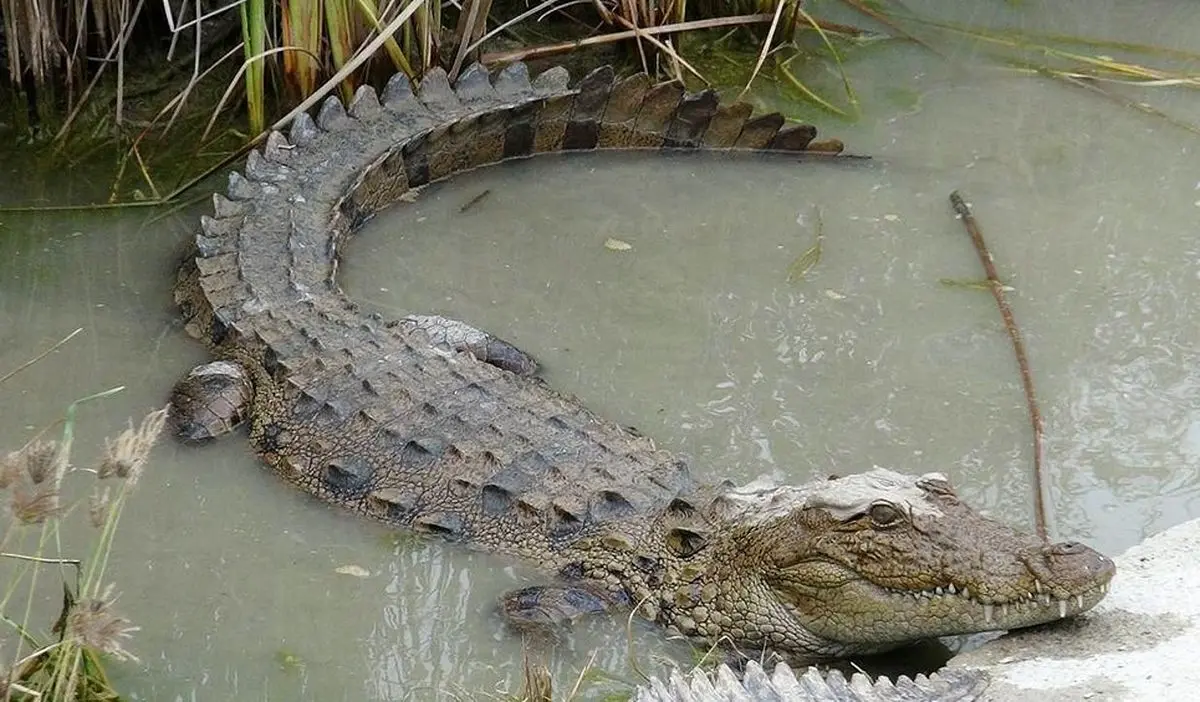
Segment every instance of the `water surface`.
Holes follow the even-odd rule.
[[[823,118],[822,130],[877,158],[869,164],[830,166],[781,160],[603,155],[546,159],[480,171],[427,190],[416,203],[379,217],[347,248],[343,284],[364,305],[392,316],[411,311],[456,315],[500,334],[539,357],[548,380],[611,419],[635,426],[689,459],[700,478],[746,480],[765,473],[786,482],[880,466],[947,473],[969,501],[1018,525],[1031,525],[1030,435],[1016,368],[993,302],[986,292],[943,285],[942,279],[978,279],[980,266],[945,197],[959,187],[975,205],[1028,344],[1046,423],[1046,478],[1053,531],[1112,552],[1200,513],[1200,330],[1189,314],[1200,302],[1200,169],[1195,135],[1065,85],[983,67],[979,46],[962,46],[946,62],[916,48],[892,47],[849,64],[868,116],[853,126]],[[119,606],[142,627],[131,646],[142,662],[113,667],[130,699],[326,700],[474,698],[516,688],[522,647],[490,612],[496,594],[538,578],[518,564],[404,536],[316,504],[261,470],[242,440],[235,439],[194,451],[164,443],[124,518],[111,573],[123,595]],[[124,393],[82,411],[77,464],[88,466],[96,443],[162,402],[172,382],[205,353],[174,324],[170,272],[196,219],[132,213],[0,217],[0,369],[12,368],[78,326],[86,333],[0,388],[6,403],[0,446],[15,447],[81,395],[122,384]],[[929,1],[912,7],[969,21],[1120,38],[1195,50],[1200,23],[1188,3],[1048,3],[1045,8]],[[554,654],[554,670],[567,681],[591,660],[618,678],[607,690],[638,679],[628,664],[625,622],[601,620],[579,626]],[[76,171],[39,183],[7,158],[0,179],[13,200],[103,197],[103,177]],[[661,657],[690,663],[688,647],[635,624],[635,654],[650,671]],[[1158,91],[1136,95],[1178,115],[1200,114],[1196,95]],[[820,228],[823,256],[800,280],[788,282],[788,268],[813,242]],[[80,525],[63,538],[81,549],[89,528]],[[349,564],[367,570],[365,579],[337,571]],[[629,243],[627,252],[604,247],[609,238]]]

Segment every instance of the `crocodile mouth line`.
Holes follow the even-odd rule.
[[[968,587],[958,587],[953,584],[917,591],[875,586],[881,591],[892,597],[920,602],[944,601],[949,598],[980,607],[985,624],[991,625],[997,622],[996,615],[998,610],[1002,621],[1007,619],[1013,614],[1030,614],[1034,611],[1043,612],[1052,607],[1056,607],[1059,619],[1084,611],[1091,604],[1104,597],[1110,590],[1111,580],[1065,597],[1054,597],[1040,581],[1035,579],[1035,589],[1026,593],[1020,598],[1001,601],[985,601],[974,596]]]

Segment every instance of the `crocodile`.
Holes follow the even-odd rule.
[[[253,450],[278,476],[320,499],[387,523],[533,562],[554,578],[502,596],[499,609],[517,626],[539,626],[622,607],[687,636],[719,643],[749,658],[768,649],[797,664],[883,651],[938,636],[1031,626],[1084,612],[1104,597],[1115,569],[1111,560],[1078,542],[1049,543],[973,511],[940,473],[908,475],[881,468],[802,485],[698,484],[685,462],[637,432],[601,418],[541,379],[531,356],[498,337],[456,319],[417,314],[395,321],[361,312],[335,280],[342,246],[362,224],[386,206],[411,200],[414,190],[468,169],[538,154],[612,148],[654,150],[696,149],[779,153],[803,166],[847,158],[837,140],[817,141],[813,126],[787,124],[779,114],[754,116],[746,103],[722,103],[711,89],[693,94],[674,84],[655,84],[645,73],[617,79],[611,67],[596,69],[573,86],[564,68],[549,69],[532,80],[525,64],[513,63],[492,75],[480,65],[469,66],[453,84],[442,70],[430,70],[417,86],[398,73],[381,92],[360,86],[347,106],[334,97],[294,119],[287,135],[273,130],[202,218],[192,252],[180,267],[174,294],[189,333],[205,341],[215,359],[181,379],[172,394],[176,432],[185,441],[209,440],[247,423]],[[970,699],[969,695],[932,693],[935,699]],[[903,699],[881,689],[873,700]]]

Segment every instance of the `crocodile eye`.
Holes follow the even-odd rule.
[[[901,512],[894,505],[884,502],[880,502],[871,506],[868,512],[868,516],[876,526],[884,527],[893,526],[902,520],[903,516]]]

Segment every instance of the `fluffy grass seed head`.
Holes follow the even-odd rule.
[[[82,646],[109,655],[118,660],[138,661],[134,655],[124,648],[124,644],[140,627],[132,625],[131,621],[112,612],[112,607],[120,596],[113,593],[114,587],[110,583],[99,597],[81,599],[73,605],[66,621],[66,635]]]
[[[106,439],[104,452],[96,475],[102,479],[114,477],[127,480],[130,488],[136,484],[142,474],[151,449],[162,431],[167,417],[168,407],[147,414],[138,428],[134,428],[132,424],[115,439]]]
[[[9,505],[13,516],[19,521],[26,524],[39,524],[58,515],[63,509],[60,497],[60,486],[68,464],[68,450],[56,441],[32,441],[18,451],[7,454],[0,469],[0,482],[11,489]]]

